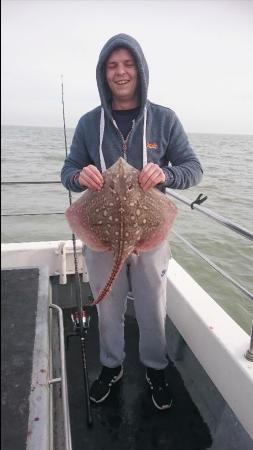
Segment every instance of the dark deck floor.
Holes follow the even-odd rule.
[[[92,405],[93,421],[93,428],[86,427],[86,412],[85,408],[83,379],[79,337],[71,338],[69,349],[66,353],[68,378],[73,450],[205,450],[212,444],[210,434],[197,409],[191,400],[175,367],[171,363],[168,372],[168,377],[173,396],[173,407],[169,410],[161,412],[154,408],[145,379],[145,370],[138,359],[138,329],[136,321],[131,312],[126,315],[126,358],[124,366],[124,377],[114,388],[110,397],[102,405]],[[6,450],[18,450],[25,449],[31,377],[38,285],[38,270],[5,271],[2,272],[2,395],[2,448]],[[98,342],[97,316],[95,308],[92,308],[91,324],[86,338],[87,358],[90,382],[95,379],[100,370]],[[65,333],[72,332],[72,323],[70,317],[71,309],[64,309]]]
[[[5,450],[24,450],[26,445],[29,410],[29,399],[31,383],[36,316],[38,293],[39,269],[23,269],[21,270],[9,270],[1,271],[1,375],[1,447]]]
[[[171,363],[168,370],[168,379],[173,395],[173,406],[168,411],[159,411],[154,408],[145,379],[145,370],[138,358],[138,327],[135,318],[130,315],[126,315],[126,358],[124,366],[124,378],[114,386],[111,394],[102,405],[92,405],[93,425],[91,429],[87,428],[84,395],[79,338],[75,337],[71,340],[67,356],[67,362],[73,450],[170,450],[198,450],[207,449],[211,444],[211,438],[208,428],[202,419],[185,388],[182,379],[173,364]],[[95,379],[100,370],[96,311],[92,308],[92,314],[90,327],[86,339],[87,360],[89,372],[89,377],[91,382]],[[64,312],[66,332],[72,332],[70,317],[72,310],[68,309]]]

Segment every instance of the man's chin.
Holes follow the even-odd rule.
[[[120,101],[120,99],[123,100],[132,100],[134,97],[132,93],[132,92],[120,90],[119,92],[115,93],[115,97],[117,97]]]

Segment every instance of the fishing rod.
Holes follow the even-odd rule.
[[[76,235],[72,232],[73,253],[74,257],[75,280],[76,292],[76,296],[77,310],[71,317],[73,324],[73,333],[67,334],[67,348],[68,346],[68,342],[70,337],[76,336],[80,337],[81,346],[82,362],[84,383],[86,404],[87,418],[87,425],[91,427],[93,423],[92,418],[90,401],[89,394],[89,383],[86,354],[85,341],[85,337],[87,333],[89,326],[90,321],[90,317],[87,311],[83,305],[82,297],[81,282],[79,274],[78,265],[77,251],[76,246]],[[63,76],[61,76],[62,109],[63,113],[64,140],[65,144],[65,150],[66,158],[68,155],[67,146],[66,127],[65,114],[64,99]],[[70,189],[68,189],[69,204],[71,207],[72,201],[72,194]]]

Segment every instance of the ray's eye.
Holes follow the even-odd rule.
[[[128,187],[128,191],[131,191],[133,188],[133,184],[131,183]]]
[[[109,185],[109,186],[113,191],[115,187],[115,185],[113,181],[112,180]]]

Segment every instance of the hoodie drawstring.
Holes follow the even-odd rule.
[[[104,133],[105,123],[104,114],[104,110],[101,106],[100,126],[100,141],[99,148],[100,162],[102,173],[106,170],[106,167],[104,158],[102,149],[102,145]]]
[[[102,172],[102,173],[106,170],[106,166],[104,157],[102,149],[102,147],[104,132],[105,124],[104,109],[105,108],[101,107],[100,126],[100,141],[99,148],[100,164]],[[143,168],[147,163],[147,155],[146,136],[146,132],[147,112],[147,108],[145,105],[144,109],[144,113],[143,134]]]
[[[145,105],[144,110],[144,115],[143,132],[143,168],[147,163],[147,153],[146,136],[146,131],[147,113],[147,108]]]

